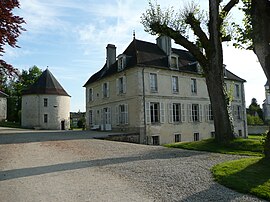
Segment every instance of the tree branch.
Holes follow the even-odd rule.
[[[235,5],[239,3],[239,0],[230,0],[224,8],[223,8],[221,13],[222,13],[224,18],[227,16],[230,11]]]
[[[185,48],[195,57],[202,67],[204,71],[208,71],[208,63],[207,59],[196,45],[184,37],[180,32],[173,29],[164,24],[162,25],[156,22],[151,24],[150,27],[154,32],[158,34],[165,35],[173,39],[175,42],[176,43],[184,47]]]
[[[200,25],[200,21],[195,18],[194,15],[190,14],[187,17],[186,15],[187,20],[186,18],[186,23],[190,25],[195,35],[198,36],[199,39],[203,47],[206,51],[208,51],[210,44],[209,45],[209,40],[207,36],[203,30],[202,29]]]

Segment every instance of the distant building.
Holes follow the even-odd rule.
[[[78,121],[85,118],[85,112],[70,112],[70,126],[74,128],[78,127]]]
[[[29,128],[48,129],[61,130],[65,130],[70,128],[70,97],[49,70],[47,68],[42,74],[34,84],[27,90],[23,91],[22,96],[22,111],[21,115],[22,127]]]
[[[7,99],[8,95],[1,91],[0,92],[0,121],[6,120],[7,116]]]
[[[264,101],[262,107],[263,105],[263,111],[264,119],[265,121],[269,121],[270,119],[270,95],[269,82],[267,81],[264,87],[265,87],[265,97],[266,99]]]
[[[215,136],[212,110],[205,79],[201,68],[193,56],[187,50],[176,49],[171,47],[171,38],[164,36],[160,36],[157,40],[156,44],[135,39],[130,43],[124,52],[116,57],[116,46],[108,43],[107,50],[107,60],[104,66],[98,72],[91,76],[84,86],[86,89],[86,127],[89,129],[94,129],[120,131],[140,134],[140,142],[148,144],[162,144],[183,141],[196,141]],[[246,115],[245,108],[244,80],[224,68],[224,77],[226,86],[232,94],[233,98],[231,105],[232,108],[236,135],[246,137],[247,135]]]

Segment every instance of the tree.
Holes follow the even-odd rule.
[[[252,116],[258,116],[259,119],[263,120],[263,112],[260,106],[260,105],[257,104],[257,102],[256,98],[252,98],[251,105],[250,103],[248,110],[247,108],[247,113],[251,115]]]
[[[238,30],[238,34],[236,37],[237,43],[235,43],[235,47],[242,47],[243,44],[247,46],[245,47],[254,51],[267,78],[268,82],[270,82],[270,22],[270,0],[242,0],[244,6],[243,6],[242,10],[244,11],[245,15],[243,22],[244,27],[236,26]],[[266,158],[270,158],[270,132],[268,132],[264,146],[265,154]]]
[[[10,121],[14,121],[17,122],[21,119],[19,115],[21,110],[21,105],[22,91],[25,89],[29,88],[39,77],[42,73],[42,70],[37,67],[38,66],[34,66],[30,68],[28,69],[30,70],[22,70],[22,73],[19,73],[17,77],[10,79],[9,80],[6,85],[6,91],[9,95],[8,100],[8,107],[7,112],[8,110],[8,115],[7,119]]]
[[[185,48],[196,58],[203,70],[212,107],[214,119],[215,130],[216,134],[215,138],[217,142],[225,143],[228,142],[234,138],[234,133],[233,122],[229,105],[230,100],[224,87],[224,77],[223,58],[222,41],[226,41],[230,38],[225,31],[225,19],[234,5],[238,4],[238,0],[230,0],[225,6],[221,7],[221,1],[215,1],[209,0],[209,9],[208,20],[204,23],[202,12],[200,12],[198,6],[192,4],[190,8],[186,9],[181,13],[175,14],[171,8],[164,11],[161,10],[160,5],[149,3],[150,7],[141,17],[145,30],[151,34],[166,35],[173,39],[177,44],[181,45]],[[191,41],[186,34],[186,29],[189,26],[197,39],[195,41]],[[203,25],[207,27],[207,31],[204,31]],[[204,51],[201,50],[202,47]]]
[[[17,0],[1,0],[0,3],[0,52],[0,56],[2,57],[5,51],[4,50],[4,45],[8,45],[14,48],[19,47],[17,44],[17,39],[21,33],[21,32],[26,30],[21,26],[26,22],[21,17],[14,15],[12,11],[13,11],[14,8],[19,8],[20,6],[19,1]],[[0,82],[2,82],[3,76],[3,75],[7,75],[10,76],[16,74],[17,74],[17,70],[9,64],[4,61],[4,60],[0,59]]]

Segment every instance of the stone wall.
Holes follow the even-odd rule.
[[[268,129],[269,131],[269,126],[248,126],[248,134],[260,134],[265,133]]]

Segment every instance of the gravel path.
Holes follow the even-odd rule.
[[[21,134],[13,135],[15,144],[11,140],[7,141],[7,136],[2,134],[0,137],[0,201],[11,202],[25,201],[29,202],[44,201],[114,201],[206,201],[261,201],[261,200],[251,196],[238,193],[224,187],[214,182],[210,172],[210,168],[217,163],[225,161],[240,158],[235,156],[217,154],[176,149],[169,149],[157,146],[151,146],[105,141],[86,138],[58,138],[48,137],[48,139],[37,140],[37,138],[30,135],[23,141],[15,142]],[[71,135],[69,134],[60,133],[63,135]],[[55,133],[47,134],[53,136]]]

